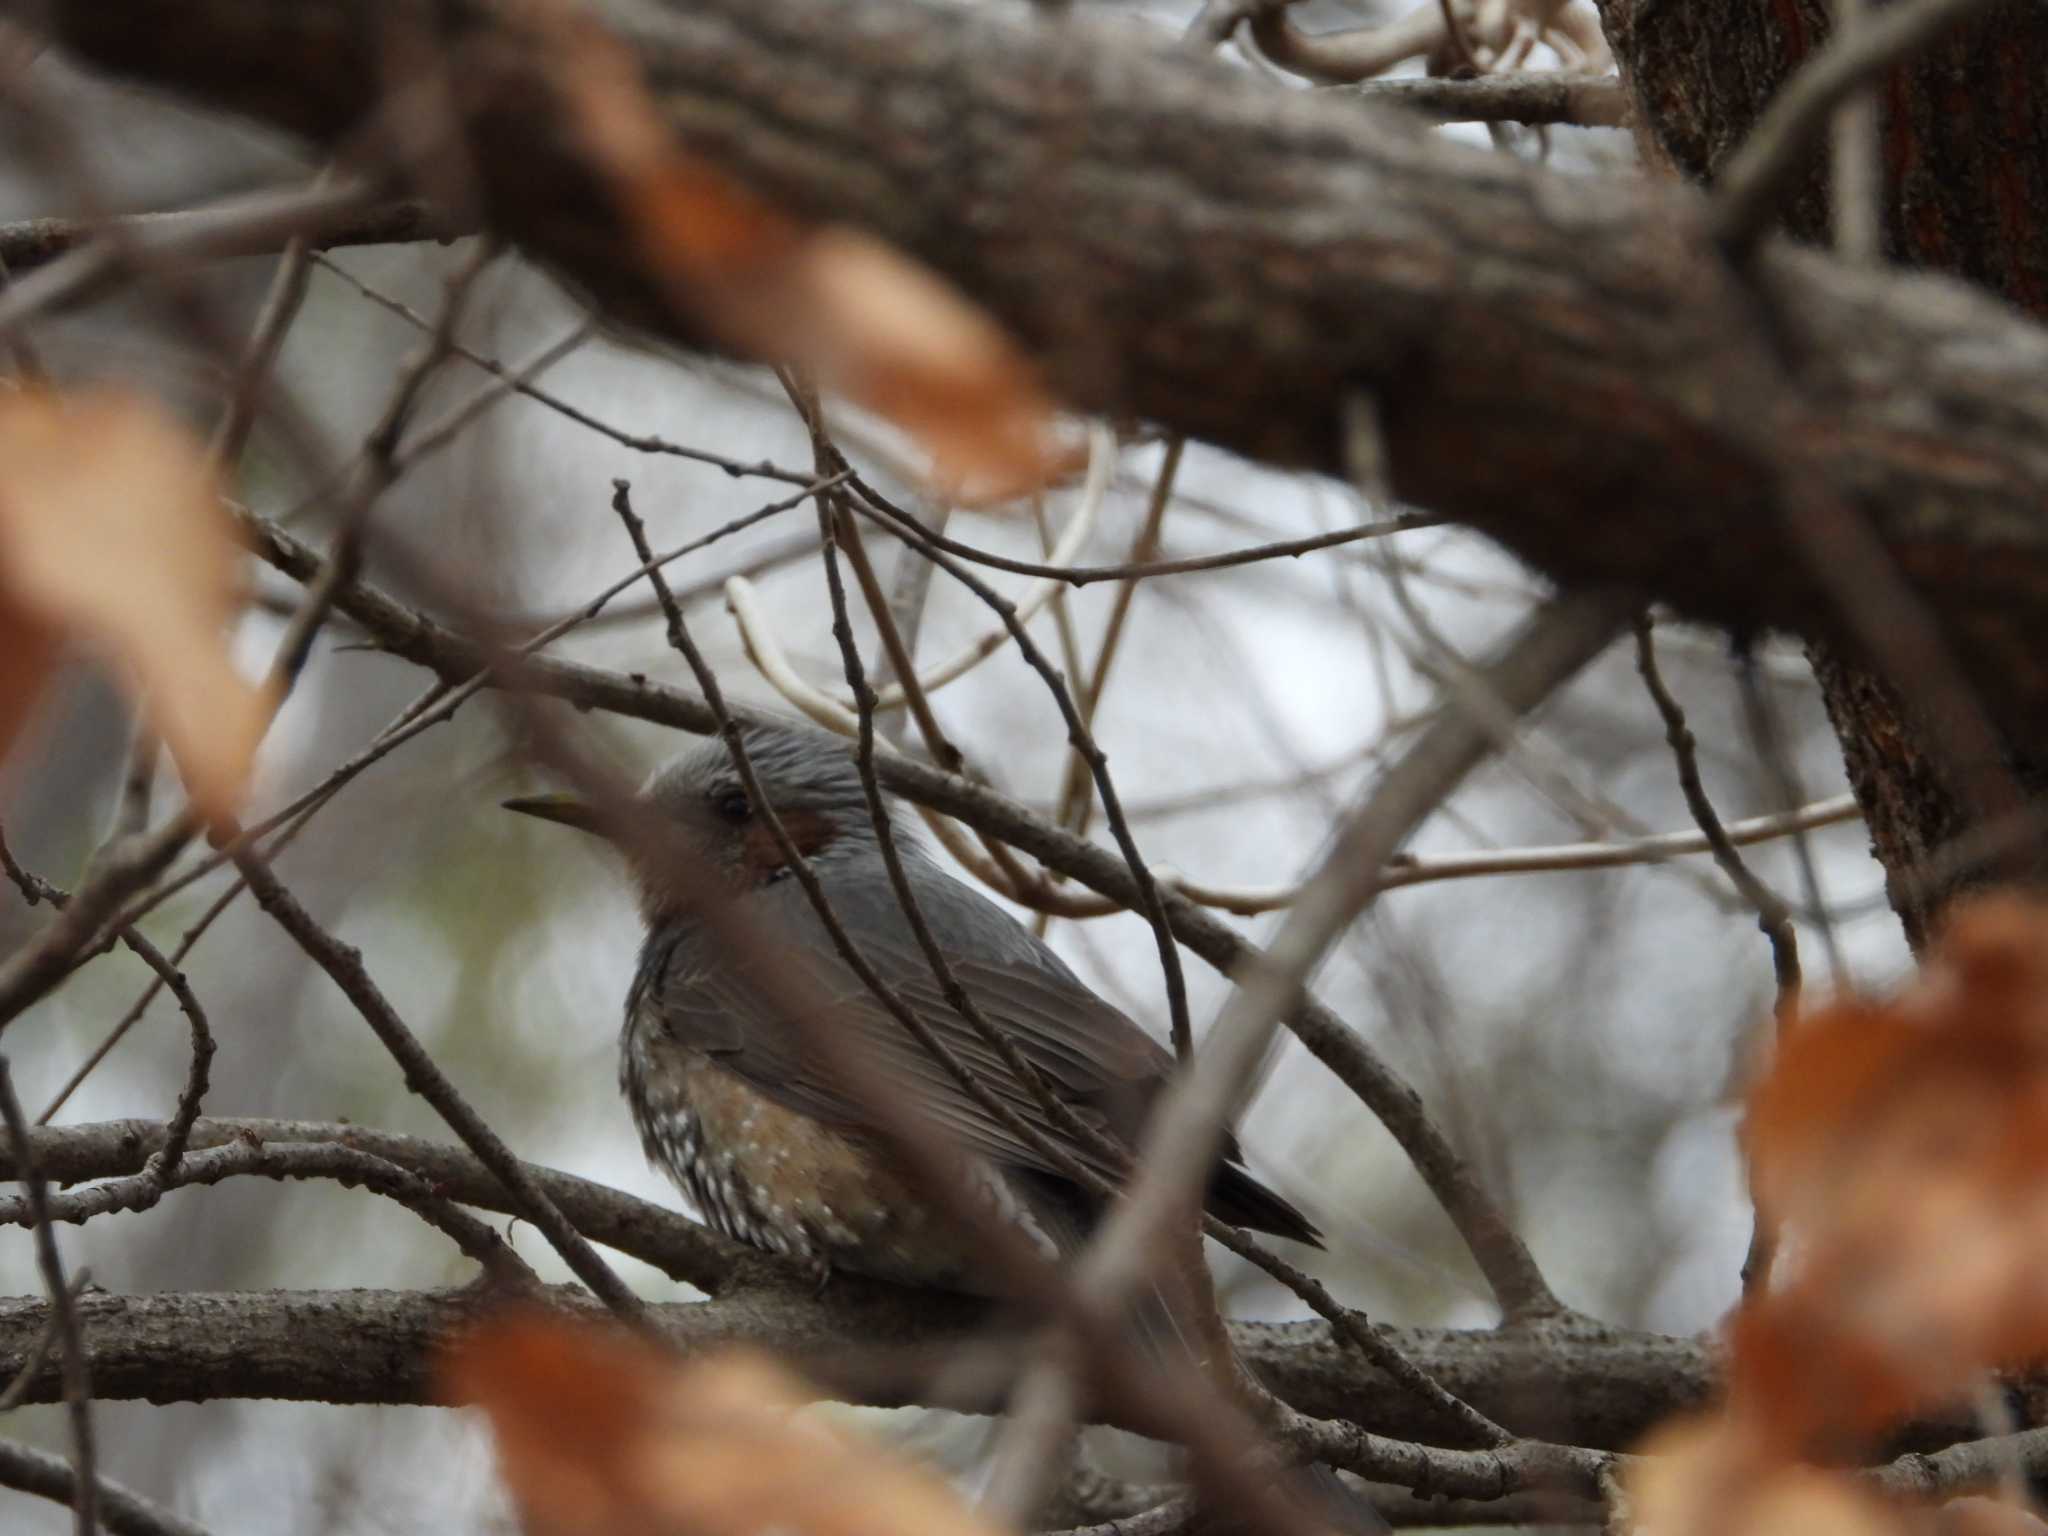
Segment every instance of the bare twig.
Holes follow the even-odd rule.
[[[1189,1205],[1201,1174],[1284,1013],[1292,1007],[1324,950],[1377,892],[1377,873],[1403,840],[1485,755],[1492,738],[1485,726],[1462,712],[1446,712],[1393,764],[1352,816],[1265,954],[1244,970],[1194,1069],[1168,1090],[1150,1123],[1128,1200],[1112,1215],[1084,1261],[1085,1282],[1113,1290],[1143,1272],[1151,1244]],[[1626,612],[1612,595],[1559,599],[1537,614],[1507,645],[1485,679],[1502,706],[1517,713],[1529,711],[1612,640]],[[1508,1318],[1544,1314],[1558,1305],[1519,1243],[1506,1250],[1465,1230]]]
[[[139,1212],[153,1207],[167,1189],[217,1184],[231,1178],[253,1176],[280,1180],[322,1178],[365,1187],[406,1207],[449,1238],[493,1280],[516,1290],[536,1290],[541,1283],[517,1252],[488,1224],[454,1205],[418,1174],[365,1150],[339,1142],[291,1142],[273,1147],[246,1133],[226,1143],[193,1154],[158,1177],[150,1167],[140,1174],[63,1192],[47,1200],[48,1218],[77,1225],[116,1212]],[[26,1225],[34,1218],[25,1200],[0,1200],[0,1225]]]
[[[1141,855],[1108,772],[1107,759],[1095,741],[1063,680],[1027,633],[1016,608],[958,562],[948,558],[907,515],[889,505],[856,477],[852,482],[857,505],[882,520],[896,522],[903,537],[998,614],[1025,661],[1040,675],[1065,721],[1070,745],[1088,764],[1108,828],[1136,884],[1141,902],[1140,910],[1153,929],[1166,989],[1171,1037],[1177,1056],[1185,1059],[1191,1047],[1191,1028],[1179,959],[1155,879]]]
[[[1092,529],[1113,473],[1115,442],[1106,427],[1091,427],[1089,469],[1081,498],[1056,551],[1055,570],[1073,556]],[[982,633],[948,659],[919,673],[914,685],[927,694],[960,679],[996,653],[1015,629],[1003,622]],[[764,656],[780,657],[780,648],[744,577],[735,577],[727,582],[728,604],[740,625],[748,654],[760,664]],[[1016,605],[1017,623],[1027,623],[1050,602],[1060,588],[1054,576],[1040,577]],[[909,678],[880,690],[878,708],[894,708],[906,702]],[[847,700],[834,700],[834,707],[843,715],[852,707]]]
[[[24,1192],[21,1201],[28,1221],[33,1225],[38,1265],[42,1273],[62,1358],[64,1396],[69,1421],[73,1483],[71,1498],[77,1536],[93,1536],[97,1528],[97,1475],[89,1367],[74,1301],[55,1237],[49,1192],[42,1173],[31,1153],[23,1152],[17,1170]],[[15,1147],[29,1147],[29,1127],[18,1100],[7,1061],[0,1056],[0,1116]]]
[[[459,344],[452,347],[453,354],[492,375],[513,391],[633,451],[684,458],[718,468],[731,478],[758,477],[803,484],[810,478],[800,472],[762,461],[745,462],[674,442],[658,435],[629,433],[598,418],[532,382],[529,370],[514,371],[492,358]],[[315,256],[316,263],[356,290],[361,296],[424,332],[432,329],[432,323],[410,307],[376,289],[334,261]]]
[[[909,526],[926,544],[974,564],[1012,573],[1047,578],[1078,588],[1101,581],[1141,579],[1224,569],[1282,559],[1422,528],[1443,526],[1444,520],[1428,514],[1407,513],[1358,526],[1206,556],[1086,567],[1023,560],[968,545],[923,527],[915,518],[876,493],[867,482],[855,474],[851,485],[871,514],[899,529]]]
[[[1080,701],[1082,717],[1091,731],[1139,581],[1136,576],[1125,578],[1117,588],[1093,669],[1086,678]],[[1185,446],[1185,439],[1177,436],[1170,438],[1147,505],[1144,521],[1132,549],[1132,565],[1141,566],[1154,561],[1166,510]],[[1086,834],[1093,802],[1084,797],[1088,782],[1088,764],[1077,754],[1069,756],[1058,799],[1055,820],[1078,834]]]
[[[423,1096],[519,1202],[521,1216],[532,1221],[572,1270],[615,1314],[632,1323],[643,1318],[643,1304],[574,1228],[490,1126],[442,1072],[372,980],[358,951],[341,943],[318,924],[257,856],[245,849],[235,856],[236,865],[256,900],[341,989],[398,1064],[410,1090]]]
[[[1774,1012],[1781,1030],[1788,1025],[1799,1004],[1801,976],[1797,937],[1787,904],[1752,872],[1735,848],[1707,794],[1701,778],[1695,739],[1681,706],[1666,686],[1657,664],[1651,617],[1645,612],[1635,620],[1637,668],[1663,722],[1686,803],[1717,864],[1757,913],[1757,924],[1771,948],[1776,989]]]
[[[170,1120],[166,1123],[164,1145],[150,1172],[161,1190],[164,1176],[176,1166],[206,1093],[215,1045],[204,1010],[186,979],[149,939],[131,924],[122,923],[117,930],[123,943],[149,966],[157,978],[144,998],[153,997],[158,987],[169,986],[188,1022],[192,1043],[187,1079]],[[61,910],[70,902],[69,894],[24,870],[13,857],[4,835],[0,831],[0,866],[30,903],[48,902]]]
[[[714,1292],[729,1282],[749,1252],[676,1211],[562,1172],[524,1162],[523,1169],[586,1236],[705,1290]],[[523,1207],[484,1162],[463,1147],[352,1124],[264,1119],[208,1117],[194,1122],[189,1145],[202,1150],[254,1142],[273,1154],[297,1144],[332,1144],[410,1172],[440,1198],[510,1215],[523,1215]],[[29,1142],[48,1177],[66,1183],[119,1178],[141,1172],[165,1144],[165,1126],[150,1120],[117,1120],[33,1130]],[[16,1177],[22,1162],[11,1138],[0,1146],[0,1178]]]
[[[352,218],[325,220],[312,232],[288,222],[283,228],[259,228],[244,222],[249,209],[232,204],[124,215],[102,221],[49,217],[0,223],[0,259],[17,278],[123,227],[129,231],[137,249],[206,249],[230,232],[238,241],[226,254],[250,256],[282,251],[303,235],[317,249],[455,239],[473,231],[458,228],[424,203],[409,200],[376,204]]]
[[[158,275],[229,256],[275,249],[297,235],[317,239],[324,230],[356,226],[375,201],[367,184],[349,180],[262,194],[211,209],[174,215],[142,216],[102,225],[99,236],[56,257],[0,291],[0,339],[31,318],[81,301],[126,267],[145,265]]]
[[[1751,871],[1728,838],[1701,780],[1695,739],[1681,707],[1664,682],[1657,664],[1651,615],[1645,610],[1635,620],[1637,667],[1663,722],[1686,803],[1712,850],[1717,864],[1756,912],[1758,929],[1765,935],[1771,951],[1775,983],[1774,1019],[1779,1036],[1792,1024],[1798,1008],[1802,983],[1797,936],[1787,904]],[[1767,1284],[1778,1237],[1762,1206],[1756,1206],[1750,1245],[1740,1273],[1746,1294]]]
[[[302,307],[308,288],[310,241],[300,234],[286,242],[252,331],[235,370],[227,398],[209,444],[209,455],[217,465],[232,466],[239,462],[277,356],[286,335]]]
[[[189,810],[148,834],[123,839],[102,852],[84,884],[54,920],[0,964],[0,1030],[62,981],[99,937],[101,928],[127,896],[152,882],[169,865],[197,828],[197,819]]]
[[[98,1478],[91,1493],[106,1529],[116,1536],[209,1536],[201,1527],[154,1504],[118,1484]],[[81,1485],[75,1469],[59,1458],[11,1440],[0,1440],[0,1486],[76,1506]]]

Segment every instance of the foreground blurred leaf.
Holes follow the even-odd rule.
[[[233,669],[223,630],[233,610],[236,549],[205,454],[182,428],[142,397],[108,390],[65,397],[35,392],[0,397],[0,754],[11,744],[63,642],[79,641],[123,667],[176,761],[194,800],[209,817],[226,818],[241,797],[265,717],[258,692]]]
[[[483,1407],[495,1431],[503,1474],[531,1528],[551,1536],[750,1536],[773,1529],[796,1536],[996,1536],[944,1483],[873,1445],[801,1413],[817,1396],[803,1381],[761,1355],[739,1352],[684,1363],[645,1339],[542,1315],[514,1315],[484,1324],[456,1346],[443,1371],[449,1397]]]
[[[1743,1310],[1736,1324],[1731,1390],[1737,1408],[1766,1420],[1792,1453],[1849,1450],[1912,1408],[1963,1393],[1983,1371],[2048,1352],[2048,907],[1999,897],[1959,910],[1916,987],[1892,1002],[1845,1001],[1811,1015],[1787,1035],[1771,1073],[1753,1097],[1745,1135],[1757,1203],[1790,1234],[1794,1247],[1781,1284]]]
[[[1646,1444],[1627,1481],[1636,1526],[1666,1536],[2029,1536],[2042,1526],[2026,1509],[1982,1499],[1953,1500],[1937,1512],[1883,1503],[1846,1473],[1811,1464],[1862,1456],[1908,1412],[1962,1398],[1992,1370],[2048,1351],[2048,905],[2000,896],[1959,908],[1916,984],[1892,1001],[1845,1000],[1802,1017],[1784,1036],[1771,1069],[1752,1096],[1743,1136],[1760,1216],[1776,1223],[1788,1245],[1770,1287],[1746,1297],[1734,1320],[1724,1410],[1663,1428]]]
[[[1627,1482],[1632,1529],[1661,1536],[1904,1536],[1908,1529],[1901,1512],[1858,1487],[1848,1476],[1775,1460],[1743,1422],[1695,1418],[1667,1426],[1646,1442]]]
[[[1053,438],[1053,411],[1023,353],[989,316],[920,264],[880,241],[848,228],[807,226],[681,148],[645,87],[634,57],[598,26],[539,0],[528,13],[558,45],[564,99],[576,127],[611,187],[642,264],[673,302],[727,344],[756,357],[804,364],[824,385],[889,418],[919,438],[948,492],[959,500],[999,500],[1039,487],[1074,464]]]

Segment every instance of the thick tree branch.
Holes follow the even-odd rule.
[[[188,1402],[247,1396],[342,1403],[427,1402],[433,1349],[486,1302],[473,1290],[416,1292],[351,1290],[311,1292],[85,1294],[79,1299],[97,1397]],[[806,1281],[761,1260],[744,1282],[712,1302],[655,1304],[649,1311],[662,1333],[685,1350],[742,1342],[783,1352],[848,1400],[884,1406],[921,1401],[983,1412],[999,1407],[1007,1373],[963,1370],[962,1336],[990,1314],[982,1302],[840,1276],[818,1297]],[[1403,1350],[1452,1390],[1522,1431],[1608,1447],[1627,1446],[1666,1413],[1701,1404],[1712,1390],[1711,1361],[1699,1342],[1571,1322],[1524,1330],[1388,1329]],[[1408,1394],[1317,1323],[1231,1324],[1232,1345],[1253,1370],[1288,1401],[1314,1414],[1342,1411],[1391,1435],[1457,1444]],[[30,1364],[49,1313],[46,1302],[0,1297],[0,1377]],[[27,1402],[50,1402],[62,1395],[58,1366],[47,1360],[28,1377]],[[599,1315],[598,1304],[578,1288],[557,1287],[548,1300]]]
[[[1522,1432],[1616,1448],[1676,1404],[1696,1402],[1708,1389],[1711,1361],[1694,1341],[1616,1329],[1575,1318],[1503,1332],[1386,1328],[1390,1340],[1461,1394],[1476,1386],[1489,1404],[1512,1406]],[[1322,1326],[1234,1324],[1236,1345],[1261,1378],[1292,1405],[1320,1417],[1351,1416],[1388,1432],[1466,1443],[1460,1423],[1429,1411],[1400,1381],[1362,1362],[1356,1350]],[[585,1235],[725,1297],[781,1274],[770,1260],[719,1237],[683,1215],[570,1175],[528,1164],[527,1172]],[[253,1137],[270,1146],[337,1142],[417,1173],[450,1200],[508,1214],[514,1205],[493,1175],[470,1153],[452,1145],[365,1127],[323,1122],[204,1118],[194,1125],[191,1146],[198,1151]],[[31,1143],[49,1177],[66,1184],[132,1175],[145,1166],[164,1138],[164,1125],[154,1120],[121,1120],[35,1130]],[[891,1333],[909,1330],[929,1339],[938,1325],[917,1329],[923,1298],[844,1275],[835,1279],[820,1310],[789,1300],[792,1338],[822,1341],[841,1328],[845,1340],[860,1340],[870,1315],[886,1315]],[[1553,1399],[1535,1391],[1542,1372],[1558,1367],[1563,1358],[1562,1394]],[[15,1173],[10,1148],[0,1142],[0,1181]]]
[[[869,225],[951,276],[1035,346],[1056,387],[1084,408],[1143,416],[1277,463],[1336,469],[1343,401],[1356,386],[1382,392],[1389,471],[1401,496],[1484,529],[1565,582],[1637,585],[1691,612],[1734,625],[1832,632],[1831,604],[1786,539],[1786,517],[1806,486],[1860,509],[1953,641],[1998,719],[2032,732],[2048,714],[2048,654],[2028,641],[2048,575],[2048,337],[1958,287],[1767,248],[1757,276],[1801,373],[1770,403],[1755,394],[1761,335],[1752,291],[1728,276],[1698,199],[1684,188],[1553,175],[1376,121],[1351,102],[1285,90],[1170,50],[931,0],[869,0],[858,15],[797,0],[648,0],[626,19],[671,119],[690,144],[802,214]],[[37,7],[77,55],[335,144],[371,109],[380,7],[369,0],[63,0]],[[621,264],[617,220],[578,143],[549,112],[555,62],[488,0],[440,6],[488,221],[582,282],[619,319],[696,339],[657,289]]]

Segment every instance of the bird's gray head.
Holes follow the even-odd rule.
[[[826,875],[860,858],[878,856],[878,842],[851,743],[805,724],[778,721],[743,726],[740,740],[758,785],[795,849]],[[640,793],[642,804],[681,834],[722,881],[750,890],[787,878],[792,867],[768,820],[747,790],[723,737],[702,741],[655,772]],[[702,870],[677,867],[692,860],[640,858],[629,846],[624,850],[640,887],[641,905],[650,920],[688,904],[689,894],[677,888]],[[575,802],[551,796],[505,802],[511,808],[590,830],[600,830],[586,808]],[[922,856],[915,835],[885,791],[892,827],[906,856]]]

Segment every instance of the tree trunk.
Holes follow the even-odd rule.
[[[2015,2],[1989,10],[1911,62],[1878,78],[1885,254],[1889,259],[1965,277],[2041,319],[2048,318],[2048,45],[2048,8]],[[1829,9],[1819,0],[1599,0],[1606,31],[1637,100],[1645,150],[1687,176],[1709,183],[1752,127],[1768,99],[1830,33]],[[1952,899],[1988,879],[1986,862],[1940,858],[1941,850],[1982,827],[1947,772],[1930,732],[1889,683],[1823,644],[1813,646],[1813,663],[1897,910],[1917,950]],[[1830,215],[1826,153],[1818,153],[1784,210],[1787,231],[1804,242],[1827,243]],[[2048,789],[2048,760],[2038,741],[2006,727],[1998,732],[2006,763],[2033,808]],[[2035,837],[2027,877],[2048,877],[2048,864]]]

